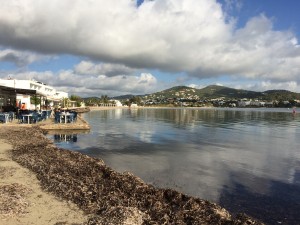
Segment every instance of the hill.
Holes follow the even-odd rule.
[[[153,93],[145,95],[127,95],[117,96],[107,99],[114,99],[122,101],[130,99],[134,97],[138,97],[146,100],[153,99],[194,99],[198,100],[222,98],[227,99],[241,99],[245,98],[250,99],[257,99],[269,101],[273,100],[282,101],[288,101],[298,99],[300,99],[300,93],[297,93],[285,90],[270,90],[262,92],[251,91],[247,90],[230,88],[225,86],[214,85],[210,85],[206,87],[201,89],[184,86],[177,86],[158,92]],[[85,102],[97,102],[101,101],[101,98],[95,97],[90,97],[88,98],[84,98]]]
[[[158,92],[151,94],[146,96],[146,98],[188,98],[205,99],[222,98],[220,97],[227,98],[231,98],[229,99],[236,98],[258,98],[266,96],[263,93],[259,92],[249,91],[240,89],[236,89],[223,86],[213,85],[211,85],[204,88],[200,89],[193,88],[185,86],[178,86]]]
[[[222,97],[229,98],[258,98],[264,95],[260,92],[251,91],[240,89],[236,89],[223,86],[215,85],[211,85],[199,90],[202,98],[218,98]]]
[[[112,97],[109,99],[119,100],[123,100],[130,99],[134,97],[141,97],[141,98],[145,96],[146,95],[137,95],[127,94],[129,95],[125,95]]]
[[[300,93],[297,93],[285,90],[269,90],[261,93],[264,95],[264,99],[269,100],[276,100],[280,101],[285,100],[291,100],[300,99]]]

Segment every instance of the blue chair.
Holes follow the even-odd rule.
[[[73,122],[77,121],[77,117],[78,113],[76,111],[72,111],[73,117]]]
[[[41,115],[39,113],[35,112],[31,114],[33,115],[30,117],[30,123],[36,123],[40,121],[41,119]]]
[[[55,121],[56,123],[60,123],[60,119],[61,115],[60,112],[55,112]]]
[[[47,118],[50,118],[52,111],[53,110],[47,110],[46,113]]]
[[[15,112],[9,111],[11,112],[8,112],[9,116],[9,120],[11,123],[14,119],[15,117]]]
[[[4,114],[2,113],[0,113],[0,120],[2,123],[6,123],[6,118]]]
[[[17,118],[19,123],[23,123],[23,118],[22,113],[20,113],[15,117]]]
[[[74,113],[70,113],[68,117],[68,121],[66,122],[70,123],[74,122],[74,115],[75,117]]]
[[[46,120],[48,118],[47,115],[47,111],[42,111],[40,115],[40,121]]]

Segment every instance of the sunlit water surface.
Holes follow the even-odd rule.
[[[66,137],[49,135],[59,147],[75,150],[94,157],[102,158],[107,165],[120,172],[129,171],[140,177],[145,181],[159,187],[170,187],[182,192],[218,203],[233,213],[244,212],[269,224],[300,224],[300,114],[293,115],[290,109],[201,109],[170,108],[166,109],[120,109],[97,111],[92,111],[82,116],[92,126],[89,134],[79,134]]]

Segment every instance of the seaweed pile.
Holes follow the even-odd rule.
[[[3,179],[5,177],[9,177],[13,175],[15,173],[16,169],[13,167],[4,167],[0,166],[0,179]],[[0,160],[1,162],[1,158]]]
[[[30,203],[26,201],[26,196],[32,191],[23,185],[15,183],[12,184],[4,185],[0,185],[0,215],[3,217],[8,217],[19,216],[26,213],[26,210]]]
[[[29,128],[10,128],[9,132],[0,132],[0,135],[8,140],[13,144],[14,148],[12,152],[12,156],[15,161],[35,172],[44,189],[63,199],[71,201],[78,205],[82,210],[91,216],[86,225],[107,224],[235,224],[263,224],[243,214],[240,214],[234,218],[224,209],[217,205],[204,200],[186,195],[171,189],[159,189],[147,184],[137,177],[129,173],[119,173],[106,166],[102,160],[83,155],[79,153],[57,148],[49,140],[44,137],[42,130],[37,127]]]

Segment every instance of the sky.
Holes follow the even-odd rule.
[[[163,90],[174,86],[183,85],[199,88],[214,84],[256,91],[263,91],[273,89],[284,89],[300,93],[300,14],[300,0],[126,0],[0,0],[0,79],[33,79],[54,86],[57,90],[84,97],[107,95],[111,97],[128,94],[145,94]]]

